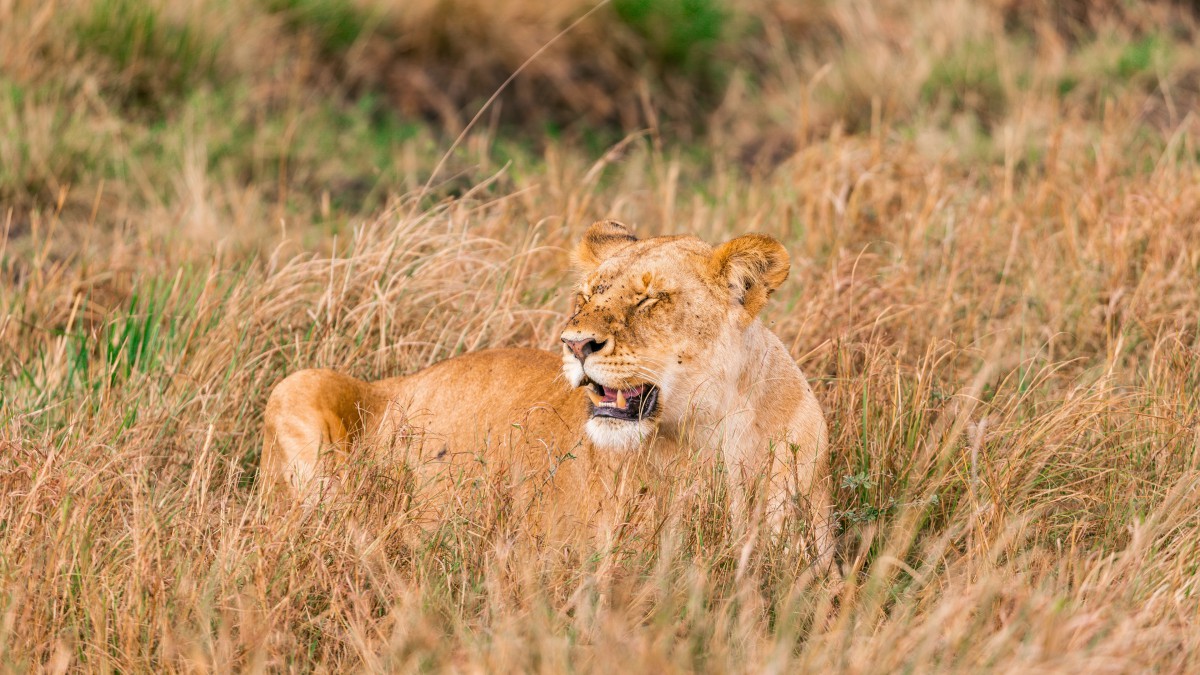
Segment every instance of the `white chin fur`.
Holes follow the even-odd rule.
[[[597,449],[614,452],[632,452],[637,450],[653,431],[654,423],[648,420],[630,421],[593,417],[588,420],[585,426],[586,431],[593,444]]]

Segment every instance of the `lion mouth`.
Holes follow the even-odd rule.
[[[591,403],[590,416],[632,421],[637,421],[653,416],[658,406],[658,387],[648,383],[630,388],[620,389],[603,386],[586,378],[581,384]]]

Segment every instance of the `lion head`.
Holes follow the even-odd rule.
[[[749,234],[714,247],[693,236],[668,236],[639,239],[624,225],[611,220],[597,222],[588,229],[574,256],[581,278],[571,315],[562,331],[564,375],[573,386],[584,388],[591,402],[586,429],[590,440],[599,448],[621,451],[635,450],[662,428],[678,428],[692,415],[719,416],[739,408],[738,378],[754,355],[747,347],[747,333],[770,295],[788,276],[790,258],[782,245],[768,236]]]

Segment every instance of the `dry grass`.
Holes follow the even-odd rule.
[[[0,660],[7,670],[100,670],[825,671],[1196,671],[1200,526],[1200,133],[1193,107],[1200,92],[1191,18],[1175,6],[1152,5],[1137,13],[1023,3],[939,3],[756,4],[772,17],[707,122],[707,139],[683,146],[654,131],[597,154],[576,141],[526,143],[491,125],[468,137],[429,197],[417,194],[445,145],[435,133],[383,115],[373,102],[328,103],[305,72],[307,53],[276,14],[219,3],[156,3],[176,32],[122,67],[73,43],[68,29],[94,5],[0,4],[0,450]],[[404,514],[422,508],[421,489],[387,482],[374,465],[355,467],[349,494],[316,512],[260,496],[255,484],[262,406],[272,385],[294,368],[328,365],[370,378],[401,374],[462,351],[505,345],[553,347],[570,280],[566,251],[589,221],[617,216],[648,234],[690,232],[714,240],[756,229],[784,240],[794,257],[792,276],[764,313],[810,377],[830,422],[844,585],[809,576],[797,551],[728,537],[721,476],[707,469],[668,487],[670,519],[597,535],[592,550],[555,550],[531,537],[504,481],[461,486],[460,506],[414,546],[404,545]],[[152,68],[186,35],[231,35],[220,56]],[[547,73],[580,59],[569,51],[549,55]],[[527,24],[531,5],[515,2],[509,20]],[[489,32],[534,44],[541,32]]]

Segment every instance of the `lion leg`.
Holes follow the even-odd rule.
[[[764,523],[769,539],[781,531],[788,494],[788,481],[783,463],[755,445],[749,445],[743,440],[725,445],[724,458],[727,474],[727,488],[729,496],[730,522],[734,537],[739,538],[753,534],[757,523]],[[745,439],[749,434],[737,434]]]
[[[305,503],[314,503],[331,487],[328,476],[322,475],[320,461],[323,453],[345,449],[364,429],[366,417],[376,406],[370,384],[329,370],[310,369],[296,372],[279,383],[271,393],[265,410],[263,447],[261,468],[267,481],[288,485]]]
[[[795,452],[793,456],[796,466],[796,493],[805,509],[808,520],[804,543],[813,554],[815,567],[822,570],[831,570],[836,545],[835,524],[828,466],[827,443],[824,433],[819,433],[814,446],[809,453]]]
[[[828,449],[827,434],[822,416],[805,409],[794,417],[784,440],[773,442],[768,460],[770,464],[766,471],[764,503],[767,528],[772,535],[780,535],[789,514],[796,513],[806,520],[800,544],[811,553],[814,569],[829,570],[835,549],[835,526],[832,510],[833,503],[829,484]]]
[[[811,528],[811,535],[807,537],[810,549],[814,551],[814,562],[817,569],[830,570],[834,561],[836,542],[836,525],[832,510],[833,504],[828,483],[830,478],[822,472],[814,478],[808,493],[809,521]]]

